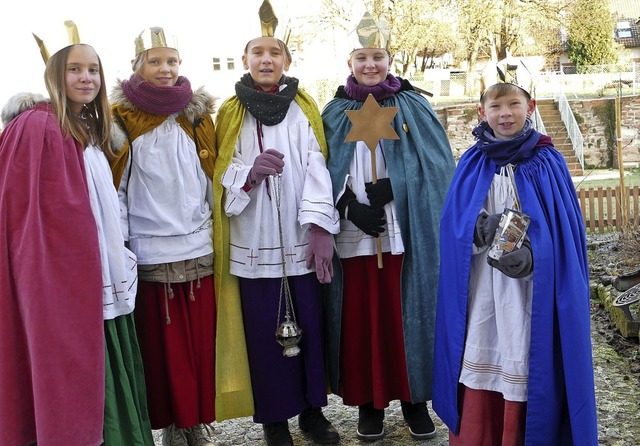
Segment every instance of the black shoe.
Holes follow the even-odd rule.
[[[404,419],[409,426],[410,434],[414,439],[419,440],[434,438],[437,432],[433,422],[429,414],[427,406],[425,402],[413,404],[409,402],[401,401],[401,407]]]
[[[310,407],[302,412],[298,417],[299,425],[301,431],[309,434],[314,442],[321,445],[334,444],[340,442],[340,437],[337,431],[331,423],[326,418],[319,407]]]
[[[263,425],[264,438],[267,446],[293,446],[294,444],[289,431],[288,422],[284,421],[285,422],[265,423]]]
[[[359,413],[357,433],[357,437],[363,440],[371,441],[381,439],[384,435],[384,428],[383,424],[384,416],[384,409],[378,409],[374,408],[373,403],[372,402],[359,406]]]

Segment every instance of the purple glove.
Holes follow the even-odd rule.
[[[260,183],[266,178],[271,175],[274,175],[283,171],[284,163],[283,159],[285,155],[274,149],[267,149],[255,158],[253,166],[250,170],[246,182],[249,186],[254,187]]]
[[[495,236],[501,218],[501,214],[494,214],[490,215],[484,211],[477,217],[474,234],[474,243],[479,249],[485,246],[491,244]]]
[[[522,278],[528,276],[533,270],[533,260],[530,241],[526,239],[525,240],[520,248],[502,255],[498,261],[487,256],[487,261],[490,265],[509,277],[514,278]]]
[[[332,263],[333,253],[333,239],[331,234],[321,227],[311,223],[310,237],[306,255],[306,267],[310,269],[315,260],[315,269],[318,281],[323,284],[330,283],[333,276],[333,267]]]

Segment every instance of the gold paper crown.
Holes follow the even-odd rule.
[[[367,11],[363,16],[353,33],[357,39],[353,39],[353,49],[364,48],[379,48],[386,49],[389,42],[389,31],[386,23],[376,21],[372,15]]]
[[[81,43],[78,30],[76,24],[71,20],[66,20],[64,23],[67,29],[68,39],[68,43],[63,45],[52,52],[54,54],[58,51],[68,46],[73,44],[77,44]],[[40,50],[41,55],[45,63],[45,65],[50,57],[51,53],[47,48],[43,40],[34,33],[32,34]]]
[[[261,31],[261,35],[264,37],[275,37],[275,32],[279,22],[272,5],[269,0],[264,0],[259,9],[258,13],[260,21]],[[284,35],[281,40],[288,46],[291,31],[288,25],[285,29]]]
[[[502,83],[507,83],[515,85],[523,90],[533,97],[533,76],[529,70],[521,59],[510,56],[498,62],[490,62],[485,68],[481,77],[481,96],[490,87],[495,84]]]
[[[136,57],[141,53],[152,48],[170,48],[178,50],[177,39],[174,35],[165,32],[165,30],[161,27],[151,27],[143,30],[135,39],[135,55]]]
[[[264,0],[259,9],[258,13],[260,21],[261,27],[262,36],[274,37],[275,33],[278,23],[278,19],[269,0]]]

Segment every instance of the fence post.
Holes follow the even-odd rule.
[[[618,166],[620,178],[620,206],[621,228],[621,232],[625,232],[627,228],[628,202],[624,180],[624,165],[622,149],[621,115],[621,93],[622,83],[620,78],[618,93],[615,99],[616,129],[617,152]]]

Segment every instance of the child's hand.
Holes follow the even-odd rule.
[[[531,246],[529,240],[525,240],[520,248],[508,253],[502,255],[498,261],[487,256],[487,260],[489,264],[499,270],[504,274],[512,278],[522,278],[527,276],[533,272],[533,260]]]
[[[284,165],[284,160],[283,162],[284,155],[275,149],[268,149],[257,156],[247,178],[247,184],[252,187],[253,187],[262,182],[266,177],[280,173],[282,173]]]
[[[312,265],[315,265],[316,274],[319,282],[323,284],[330,283],[333,276],[333,267],[332,263],[333,253],[333,239],[331,234],[321,227],[311,223],[309,243],[307,248],[306,257],[306,267],[310,269]]]
[[[383,178],[374,183],[365,183],[365,189],[371,206],[375,208],[381,208],[388,203],[393,200],[393,192],[389,178]]]
[[[346,212],[347,219],[351,221],[366,234],[376,238],[384,231],[384,224],[386,223],[384,219],[384,212],[381,208],[376,208],[354,201],[348,205]]]
[[[474,235],[474,244],[479,248],[486,246],[491,244],[493,240],[501,218],[501,214],[494,214],[490,215],[483,211],[478,217],[476,221]]]

